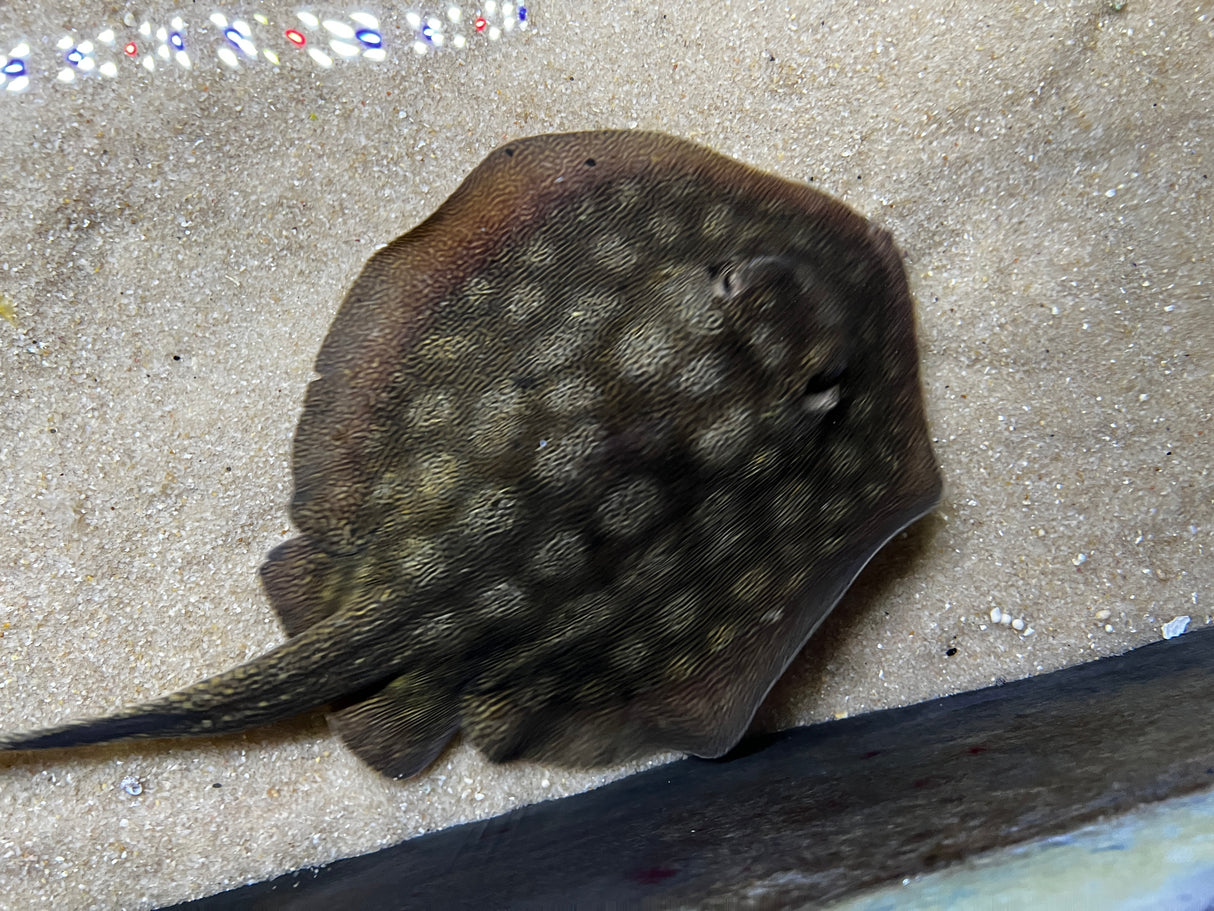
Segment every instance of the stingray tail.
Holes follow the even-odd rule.
[[[219,735],[248,729],[299,714],[391,677],[407,648],[365,617],[355,618],[344,612],[325,619],[257,659],[158,699],[121,710],[114,714],[15,735],[0,735],[0,751],[30,750],[71,747],[127,740]]]

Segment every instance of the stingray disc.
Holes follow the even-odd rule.
[[[493,152],[431,217],[372,256],[346,297],[320,353],[295,440],[293,518],[300,535],[274,550],[261,570],[266,589],[291,639],[264,657],[169,697],[101,720],[7,741],[10,748],[235,730],[330,702],[337,731],[364,760],[389,775],[411,775],[426,767],[458,730],[494,760],[523,758],[590,767],[666,748],[715,757],[737,742],[766,692],[878,548],[937,504],[941,482],[924,421],[911,298],[890,236],[832,198],[669,136],[642,132],[590,132],[519,139]]]

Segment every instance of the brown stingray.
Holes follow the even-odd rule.
[[[714,757],[733,747],[771,686],[877,549],[937,504],[941,481],[925,427],[911,299],[892,239],[838,201],[675,138],[647,132],[592,132],[521,139],[493,151],[430,218],[371,257],[349,292],[320,351],[295,440],[293,519],[301,534],[272,551],[260,574],[290,639],[258,659],[168,696],[108,717],[0,740],[7,750],[58,747],[124,739],[208,735],[245,729],[327,704],[340,737],[368,764],[391,776],[423,771],[458,731],[497,762],[518,758],[592,767],[666,748]]]

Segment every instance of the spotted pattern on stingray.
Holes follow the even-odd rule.
[[[391,776],[423,771],[458,731],[496,761],[520,758],[591,767],[667,748],[716,757],[738,741],[764,695],[874,553],[938,502],[941,483],[924,422],[911,299],[891,237],[832,198],[671,137],[646,132],[591,132],[519,139],[493,152],[431,217],[372,256],[343,302],[317,360],[295,440],[292,516],[300,534],[269,554],[261,578],[290,639],[258,659],[159,700],[104,718],[0,740],[4,749],[27,749],[135,738],[215,734],[249,728],[327,703],[338,734],[368,764]]]

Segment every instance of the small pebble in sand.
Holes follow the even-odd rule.
[[[1164,639],[1170,639],[1179,636],[1185,632],[1191,620],[1189,615],[1176,617],[1161,626],[1161,631]]]
[[[1000,625],[1011,628],[1025,635],[1030,635],[1033,631],[1027,624],[1023,618],[1014,618],[1013,615],[1005,611],[998,607],[993,607],[989,614],[992,625]]]

